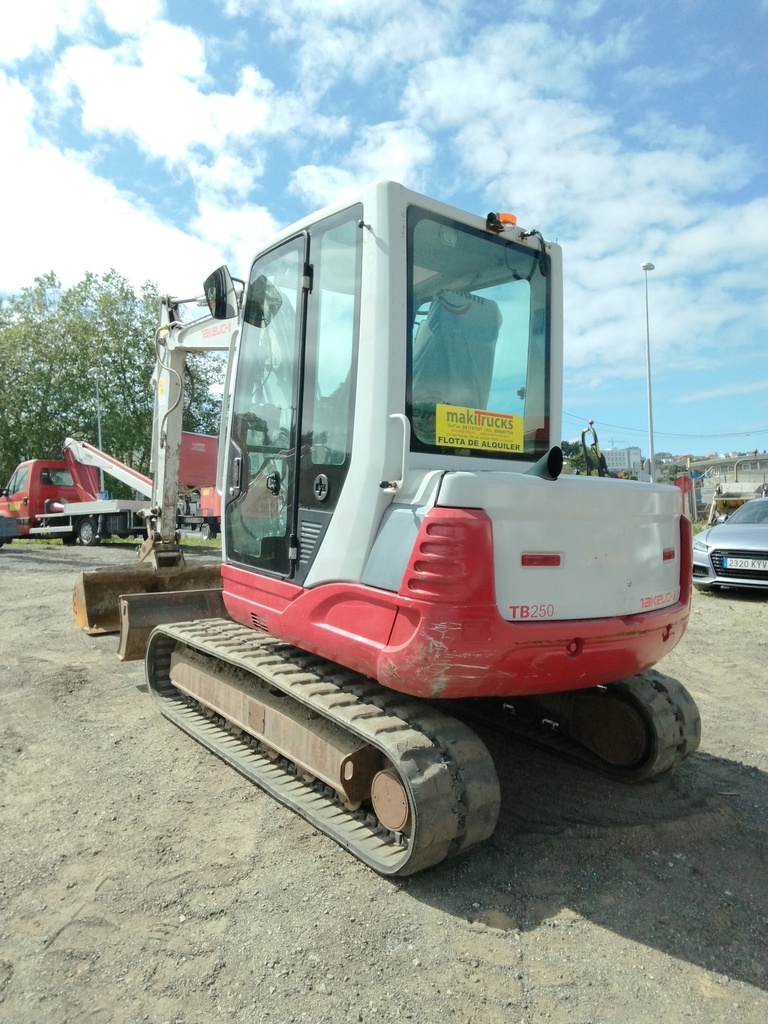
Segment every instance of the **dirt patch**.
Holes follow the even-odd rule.
[[[296,1022],[398,1021],[599,1024],[681,1021],[765,1024],[768,1007],[768,598],[739,594],[695,595],[691,624],[681,644],[659,667],[688,686],[702,709],[703,737],[700,752],[658,783],[628,789],[524,746],[484,734],[499,769],[504,798],[494,838],[466,857],[405,881],[380,878],[250,784],[158,715],[146,692],[142,665],[118,662],[115,637],[88,638],[72,623],[71,590],[77,570],[132,560],[130,548],[82,549],[15,544],[0,550],[0,773],[0,857],[0,1020],[15,1024],[119,1024],[123,1022],[202,1024],[218,1020]]]

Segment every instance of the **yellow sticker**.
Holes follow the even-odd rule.
[[[508,453],[523,453],[523,417],[470,408],[448,405],[436,404],[436,445],[471,448],[486,452],[493,451]]]

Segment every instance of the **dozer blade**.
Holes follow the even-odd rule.
[[[83,571],[78,575],[73,592],[73,608],[76,623],[89,635],[120,632],[119,597],[126,594],[150,594],[197,590],[221,589],[221,562],[217,560],[205,560],[194,564],[160,570],[153,569],[151,565],[143,563],[117,568],[105,568]]]
[[[122,661],[144,660],[149,636],[155,627],[161,624],[175,623],[215,618],[227,618],[221,589],[196,590],[153,593],[127,594],[119,596],[120,634],[117,655]]]

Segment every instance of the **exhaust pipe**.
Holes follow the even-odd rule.
[[[533,475],[546,480],[553,481],[557,479],[562,471],[563,463],[563,453],[560,446],[555,445],[531,467],[526,471],[526,475]]]

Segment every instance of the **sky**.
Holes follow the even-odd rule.
[[[564,247],[565,361],[562,438],[576,441],[592,419],[602,447],[649,447],[646,357],[649,347],[655,452],[704,455],[768,450],[768,0],[421,0],[36,0],[26,4],[4,4],[0,51],[0,130],[4,154],[0,295],[12,295],[52,270],[66,287],[93,273],[117,270],[137,286],[151,280],[164,294],[196,295],[206,274],[225,261],[237,276],[246,276],[250,259],[275,231],[372,180],[388,178],[473,213],[507,210]]]

